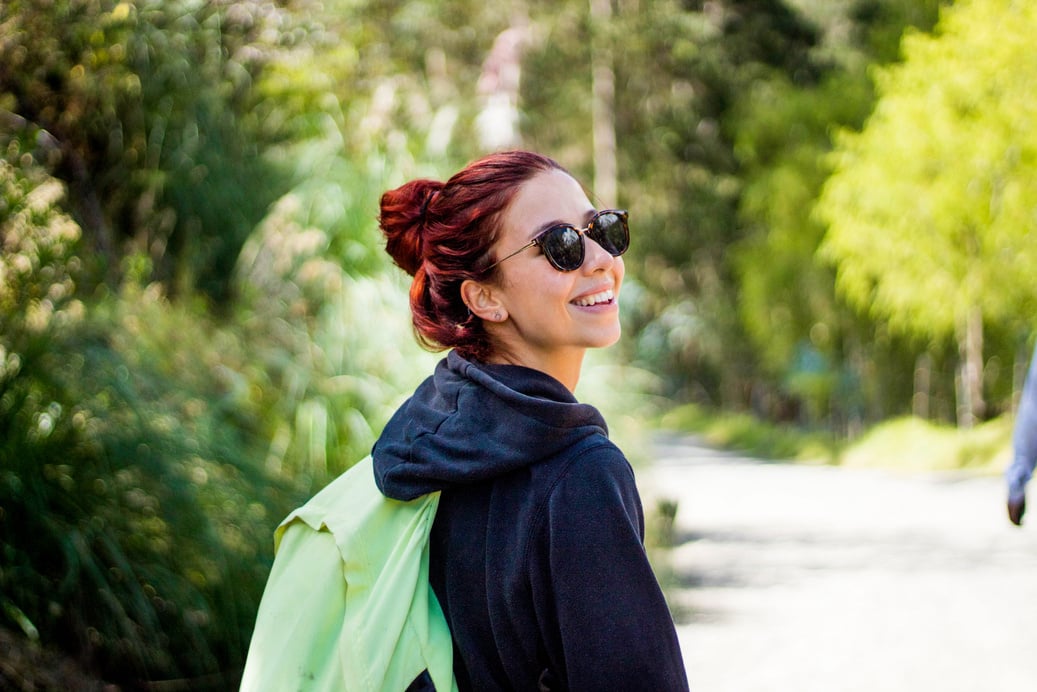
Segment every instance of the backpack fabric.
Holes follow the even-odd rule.
[[[434,492],[406,502],[385,498],[375,484],[371,458],[366,457],[289,515],[275,531],[275,560],[261,601],[240,688],[242,692],[293,691],[401,692],[419,690],[456,691],[451,637],[443,613],[429,583],[429,537],[441,494]]]

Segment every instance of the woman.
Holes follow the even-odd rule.
[[[430,580],[454,639],[454,673],[460,690],[686,690],[687,681],[672,620],[643,548],[644,518],[632,470],[621,451],[608,440],[605,422],[596,409],[573,398],[586,349],[611,345],[620,337],[618,298],[624,276],[623,254],[629,243],[626,211],[596,211],[581,187],[556,161],[529,152],[503,152],[475,161],[445,183],[417,179],[382,195],[380,224],[393,260],[415,278],[409,294],[416,334],[425,345],[451,351],[393,417],[373,449],[374,478],[384,495],[403,501],[442,491],[431,535]]]

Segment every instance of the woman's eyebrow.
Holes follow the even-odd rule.
[[[530,240],[534,239],[546,231],[555,226],[564,225],[572,225],[570,222],[558,219],[543,223],[538,227],[528,236]],[[581,227],[585,227],[598,212],[594,209],[589,209],[584,215]]]
[[[550,221],[544,223],[539,226],[528,236],[531,241],[551,228],[560,225],[567,225],[567,222],[558,219]]]

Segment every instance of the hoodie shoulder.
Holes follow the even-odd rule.
[[[406,501],[425,493],[488,480],[561,454],[590,435],[608,435],[604,420],[594,407],[579,403],[559,382],[541,372],[517,366],[481,365],[469,362],[452,352],[438,364],[435,372],[393,416],[373,449],[376,480],[383,494]]]
[[[639,496],[636,486],[636,479],[632,466],[619,448],[603,436],[588,438],[587,443],[574,450],[562,468],[544,501],[549,506],[561,507],[564,511],[586,509],[590,516],[609,504],[621,507],[633,518],[638,518],[641,512]]]

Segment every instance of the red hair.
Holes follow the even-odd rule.
[[[415,333],[420,343],[430,350],[454,349],[470,360],[485,360],[494,350],[481,321],[473,317],[461,297],[460,288],[464,280],[484,278],[482,270],[493,262],[490,252],[500,233],[500,218],[522,184],[541,172],[565,169],[552,159],[532,152],[510,151],[491,154],[471,163],[444,183],[428,179],[414,180],[381,195],[379,225],[387,240],[386,250],[398,266],[414,277],[410,291],[410,302]]]

